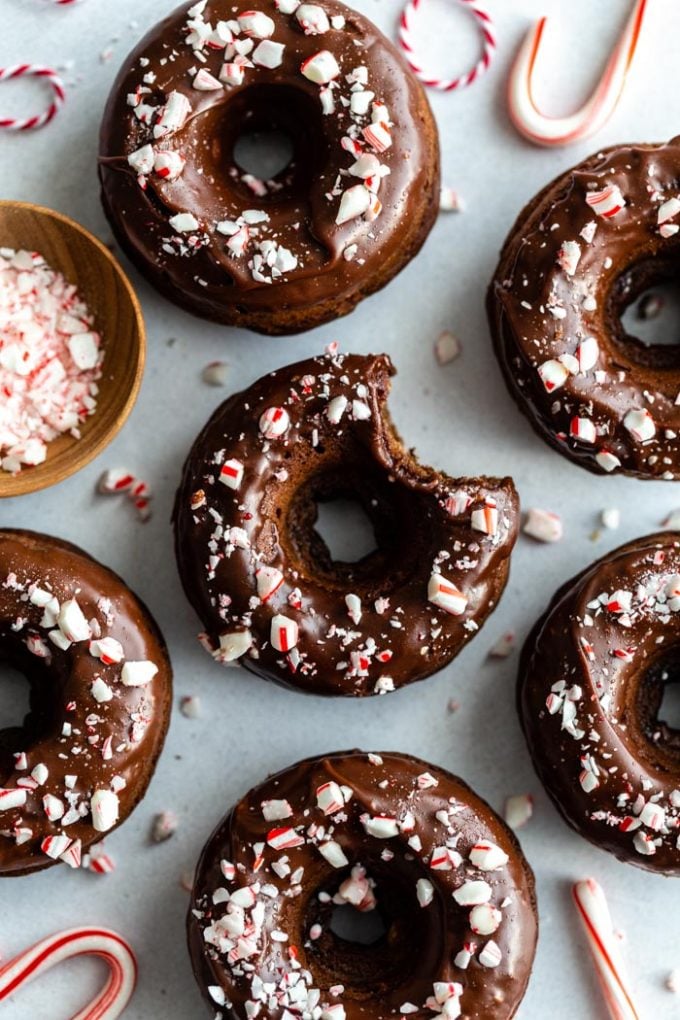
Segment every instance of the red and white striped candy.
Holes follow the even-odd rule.
[[[597,132],[607,121],[614,111],[622,93],[637,47],[648,0],[636,0],[632,13],[595,90],[583,106],[572,115],[554,119],[542,113],[535,103],[535,67],[548,18],[543,17],[530,29],[518,52],[510,75],[508,91],[509,109],[511,120],[519,132],[535,144],[550,146],[567,145],[588,137]]]
[[[343,808],[345,803],[341,788],[337,783],[330,781],[319,786],[316,791],[317,804],[320,809],[326,815],[331,815],[339,811]]]
[[[137,966],[135,957],[130,945],[116,933],[106,929],[91,927],[82,927],[59,933],[44,939],[0,967],[0,1003],[12,996],[24,985],[61,963],[74,957],[95,955],[104,959],[109,966],[110,974],[104,987],[92,1001],[73,1016],[71,1020],[114,1020],[121,1016],[129,1003],[134,991],[137,979]]]
[[[475,18],[482,38],[483,50],[481,57],[472,69],[454,79],[435,77],[425,70],[417,54],[412,32],[416,15],[423,0],[408,0],[402,12],[399,27],[399,41],[406,55],[406,59],[414,74],[427,86],[443,91],[452,91],[472,85],[489,67],[497,45],[491,17],[475,0],[458,0]]]
[[[326,50],[322,50],[312,56],[303,62],[300,68],[302,74],[309,80],[320,85],[325,85],[336,78],[340,73],[340,69],[336,59],[333,54]]]
[[[237,490],[240,486],[243,478],[244,470],[244,465],[238,459],[230,459],[223,464],[220,471],[219,479],[222,484],[233,490]]]
[[[647,409],[632,409],[625,416],[623,422],[624,426],[638,442],[645,442],[650,440],[656,435],[656,427],[653,419]]]
[[[303,845],[305,841],[293,828],[289,827],[271,829],[267,836],[267,844],[275,850],[291,849]]]
[[[262,602],[266,602],[272,597],[282,584],[284,578],[282,573],[278,569],[268,566],[261,566],[256,571],[256,579],[257,593]]]
[[[297,645],[299,629],[297,623],[293,620],[281,614],[277,614],[272,618],[270,637],[272,645],[277,651],[285,653],[288,652]]]
[[[245,35],[252,38],[263,39],[269,38],[273,35],[275,28],[275,24],[273,20],[263,12],[259,11],[246,11],[238,15],[238,23],[241,30]]]
[[[15,79],[22,77],[33,77],[44,80],[51,87],[53,94],[52,102],[43,113],[26,118],[6,117],[0,117],[0,128],[17,131],[36,129],[48,124],[55,116],[65,101],[65,93],[62,80],[55,71],[42,65],[26,64],[17,64],[0,69],[0,81]]]
[[[528,510],[523,529],[524,533],[539,541],[549,543],[561,540],[563,533],[563,524],[558,514],[538,508],[532,508]]]
[[[583,442],[592,444],[596,442],[597,434],[595,426],[591,419],[576,416],[571,419],[570,426],[570,436]]]
[[[599,215],[606,218],[610,218],[614,216],[624,208],[626,204],[625,199],[617,185],[609,185],[601,190],[586,193],[586,203]]]
[[[259,420],[259,430],[266,439],[271,439],[278,438],[284,435],[288,428],[290,423],[290,419],[288,413],[285,408],[277,407],[270,407],[263,412]]]
[[[495,505],[486,504],[483,508],[479,508],[472,511],[471,518],[471,525],[473,529],[494,537],[498,530],[498,510]]]
[[[587,936],[597,973],[612,1020],[641,1020],[627,984],[618,942],[614,935],[612,922],[605,896],[602,888],[596,880],[592,878],[574,883],[572,891],[577,910]]]
[[[441,574],[433,573],[430,578],[428,585],[428,600],[451,615],[458,616],[464,614],[467,604],[467,597]]]

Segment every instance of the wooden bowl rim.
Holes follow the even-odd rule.
[[[49,470],[50,463],[49,455],[43,464],[24,469],[16,475],[7,474],[0,469],[0,500],[25,495],[45,489],[66,480],[86,466],[106,448],[124,426],[138,398],[146,363],[146,327],[140,301],[129,278],[118,260],[102,241],[89,230],[71,217],[45,206],[30,202],[0,198],[0,218],[4,209],[18,209],[56,221],[79,234],[94,247],[109,264],[119,279],[130,301],[136,326],[136,362],[133,382],[111,428],[96,441],[87,438],[73,441],[80,455],[74,458],[73,466],[64,468],[58,473]],[[3,479],[12,479],[14,491],[3,491]]]

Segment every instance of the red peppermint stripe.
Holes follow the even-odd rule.
[[[455,78],[438,78],[425,71],[416,50],[412,35],[413,23],[423,0],[408,0],[401,14],[398,32],[399,42],[406,55],[406,59],[412,71],[424,85],[443,91],[452,91],[472,85],[489,67],[497,45],[492,19],[488,13],[477,4],[476,0],[458,0],[476,19],[482,42],[482,55],[473,68]]]
[[[72,1020],[116,1020],[125,1010],[133,994],[137,978],[137,965],[133,951],[126,941],[113,931],[96,928],[76,928],[44,939],[11,960],[0,968],[0,1003],[12,995],[22,986],[63,961],[80,955],[98,955],[106,961],[110,969],[109,977],[104,987],[90,1003],[73,1016]]]
[[[54,117],[65,100],[65,93],[62,80],[55,71],[42,65],[24,64],[19,64],[0,69],[0,82],[23,77],[33,77],[42,79],[52,88],[53,98],[48,108],[40,114],[26,118],[6,117],[0,117],[0,128],[17,131],[24,131],[39,128],[49,123]]]

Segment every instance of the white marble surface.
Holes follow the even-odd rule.
[[[174,1020],[205,1016],[185,953],[183,925],[188,896],[179,885],[212,828],[231,802],[265,775],[306,755],[349,746],[410,751],[461,774],[497,808],[508,794],[530,791],[536,796],[536,814],[521,839],[537,876],[542,935],[534,973],[520,1016],[525,1020],[604,1020],[604,1010],[568,896],[574,878],[596,875],[606,887],[645,1017],[678,1017],[680,1000],[662,987],[666,973],[680,962],[680,927],[677,885],[618,863],[581,840],[562,823],[535,780],[514,711],[515,657],[492,664],[485,659],[490,644],[508,627],[523,636],[559,582],[617,543],[653,530],[680,501],[674,485],[590,476],[557,456],[535,437],[506,394],[492,353],[481,301],[500,244],[519,207],[550,177],[601,144],[625,140],[662,140],[680,129],[677,114],[680,11],[675,0],[653,0],[633,79],[620,110],[598,138],[564,151],[542,151],[523,143],[509,126],[504,107],[504,84],[511,56],[530,18],[553,13],[542,93],[555,111],[565,111],[587,93],[630,5],[626,0],[594,4],[589,0],[488,0],[499,30],[500,50],[490,73],[465,94],[432,97],[442,136],[444,178],[465,196],[467,212],[440,218],[422,254],[389,287],[363,304],[351,317],[299,338],[271,340],[198,322],[159,298],[133,271],[149,326],[149,364],[140,399],[127,427],[97,462],[53,491],[0,504],[0,524],[32,527],[74,540],[116,569],[151,605],[168,639],[175,667],[177,699],[188,692],[201,697],[202,717],[192,722],[175,712],[164,756],[142,806],[106,843],[118,869],[108,878],[60,869],[1,884],[0,954],[3,958],[50,931],[83,922],[111,925],[129,937],[140,956],[141,983],[127,1015],[133,1020],[162,1016]],[[173,561],[169,514],[182,460],[196,432],[224,394],[201,383],[201,369],[211,359],[229,362],[229,390],[242,387],[266,370],[317,352],[332,338],[357,352],[386,347],[399,367],[391,404],[398,426],[424,459],[453,473],[512,472],[525,504],[556,509],[565,519],[565,540],[551,548],[520,540],[507,593],[484,631],[449,668],[430,680],[386,699],[332,704],[276,688],[237,670],[220,671],[196,643],[197,623],[181,592]],[[0,139],[0,196],[44,203],[72,215],[106,239],[110,236],[99,205],[95,165],[99,116],[115,70],[140,34],[169,9],[165,0],[87,0],[70,8],[56,8],[46,0],[1,0],[0,66],[22,60],[52,64],[71,61],[67,106],[46,131]],[[0,1008],[3,1020],[67,1017],[102,976],[96,963],[67,965]],[[475,31],[453,4],[433,0],[423,19],[423,38],[437,32],[441,70],[461,68],[475,53]],[[121,506],[94,496],[95,480],[106,466],[127,466],[150,480],[156,492],[154,519],[142,526]],[[454,329],[464,345],[461,359],[443,369],[432,358],[432,341],[443,327]],[[175,838],[160,847],[147,844],[151,818],[163,808],[177,811],[181,824]],[[397,0],[357,0],[357,5],[393,35],[398,11]],[[3,675],[0,721],[17,721],[23,684]],[[40,90],[30,85],[0,85],[0,110],[18,110]],[[619,506],[622,526],[591,540],[601,508]],[[451,696],[461,701],[456,715],[446,713]]]

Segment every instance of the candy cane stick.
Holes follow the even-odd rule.
[[[641,1020],[626,983],[623,974],[623,964],[617,942],[614,936],[611,917],[602,887],[593,878],[575,883],[572,890],[577,909],[585,930],[599,979],[612,1020]]]
[[[133,994],[137,978],[137,966],[135,957],[129,945],[115,932],[105,929],[83,927],[70,930],[45,938],[0,968],[0,1003],[24,985],[63,961],[82,955],[96,955],[105,959],[110,969],[109,977],[104,987],[92,1002],[76,1013],[70,1020],[115,1020],[123,1013]]]
[[[399,42],[406,55],[406,59],[412,71],[426,86],[443,91],[451,91],[471,85],[476,79],[488,69],[497,45],[491,16],[477,4],[476,0],[457,0],[476,18],[483,43],[482,56],[471,70],[453,79],[439,79],[424,71],[416,52],[412,37],[412,25],[423,0],[408,0],[402,12],[398,32]]]
[[[540,111],[534,99],[534,71],[547,21],[544,16],[529,31],[520,48],[510,73],[508,95],[510,117],[518,131],[534,143],[547,146],[567,145],[590,136],[598,131],[612,115],[622,94],[638,43],[648,0],[636,0],[632,13],[594,92],[584,105],[572,115],[561,118],[549,117]]]
[[[44,112],[38,115],[23,119],[11,117],[0,117],[0,128],[18,131],[23,131],[42,127],[50,122],[59,110],[65,99],[64,83],[54,70],[40,65],[20,64],[0,69],[0,82],[25,76],[43,79],[52,88],[53,94],[52,102]]]

